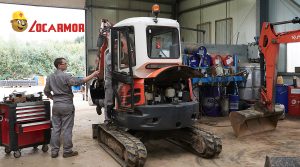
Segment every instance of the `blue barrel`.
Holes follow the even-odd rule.
[[[229,110],[230,112],[234,111],[238,111],[239,109],[239,98],[240,100],[239,95],[229,95]]]
[[[210,67],[211,63],[211,57],[208,55],[206,54],[202,56],[200,62],[200,66],[203,67]]]
[[[195,52],[189,59],[189,66],[194,68],[198,68],[199,67],[200,59],[199,54],[198,56]]]
[[[203,98],[202,103],[203,112],[208,116],[222,116],[221,112],[220,99],[220,88],[216,86],[206,86],[201,88],[203,94],[202,95]]]
[[[281,85],[277,84],[276,87],[276,96],[275,103],[283,104],[285,107],[285,112],[288,113],[288,86],[286,85]]]

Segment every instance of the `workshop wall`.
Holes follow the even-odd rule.
[[[254,41],[253,37],[256,35],[256,0],[234,0],[227,2],[227,15],[226,12],[226,2],[200,9],[189,12],[183,13],[179,16],[179,22],[181,26],[193,28],[197,28],[197,24],[209,22],[211,23],[211,43],[214,44],[215,42],[215,21],[227,18],[233,18],[233,29],[231,39],[231,44],[245,44],[250,43]],[[180,3],[179,11],[183,11],[186,9],[197,6],[202,5],[216,1],[214,0],[187,0]],[[192,31],[182,31],[182,36],[186,42],[197,42],[197,33]],[[238,36],[238,41],[236,40]]]

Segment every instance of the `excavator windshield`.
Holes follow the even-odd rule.
[[[154,26],[150,26],[146,28],[147,38],[147,45],[148,57],[152,59],[176,59],[180,58],[180,53],[179,36],[178,29],[173,27]]]

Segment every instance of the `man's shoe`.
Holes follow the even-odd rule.
[[[51,158],[57,158],[58,157],[58,153],[52,153],[51,156]]]
[[[63,153],[63,157],[66,158],[74,156],[77,156],[78,154],[78,152],[77,151],[73,151],[69,153]]]

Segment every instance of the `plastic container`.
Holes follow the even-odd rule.
[[[222,57],[222,61],[224,66],[233,66],[234,62],[233,57],[230,55],[223,55]]]
[[[189,59],[189,66],[194,68],[198,68],[199,67],[200,59],[199,55],[195,54],[193,54]]]
[[[275,103],[279,104],[283,104],[285,107],[285,112],[288,113],[288,86],[286,85],[277,84],[276,87],[276,94]]]
[[[216,66],[217,65],[224,65],[222,63],[222,59],[220,55],[213,55],[211,56],[212,58],[212,65]]]
[[[239,98],[240,100],[239,95],[229,95],[229,110],[230,112],[234,111],[238,111],[239,109]]]
[[[205,114],[205,115],[210,116],[221,116],[220,95],[220,88],[216,86],[206,86],[201,88],[203,93],[203,98],[202,102],[203,110]]]

